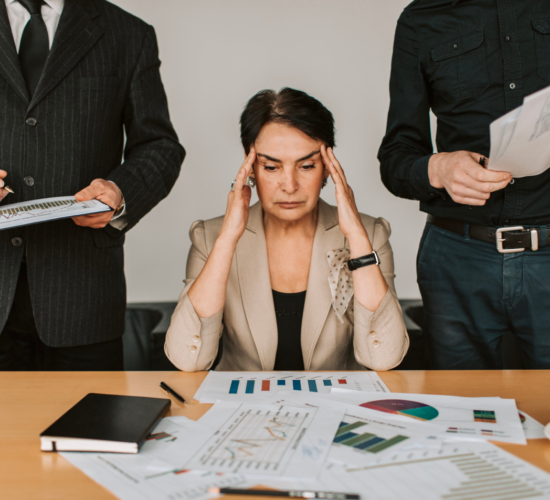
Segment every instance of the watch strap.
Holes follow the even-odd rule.
[[[348,260],[348,267],[350,271],[353,271],[360,268],[372,265],[380,265],[380,259],[377,252],[374,251],[370,254],[357,258]]]

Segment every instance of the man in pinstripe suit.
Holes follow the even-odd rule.
[[[160,77],[157,41],[152,27],[104,0],[0,0],[0,49],[0,169],[0,186],[10,185],[16,194],[10,194],[9,203],[76,194],[78,200],[98,198],[114,208],[113,212],[0,231],[0,370],[114,370],[122,368],[122,340],[126,299],[123,252],[124,234],[169,193],[177,178],[185,153],[170,122],[165,94]],[[0,188],[0,199],[5,198],[7,191]]]

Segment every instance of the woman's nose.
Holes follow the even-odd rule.
[[[296,178],[294,172],[287,172],[283,173],[283,179],[281,185],[281,187],[285,192],[290,193],[294,193],[298,188],[298,183]]]

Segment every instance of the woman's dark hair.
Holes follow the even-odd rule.
[[[262,128],[267,124],[271,122],[281,123],[296,128],[313,139],[324,143],[329,147],[335,147],[335,131],[333,115],[321,102],[304,92],[290,88],[284,88],[277,92],[270,90],[263,90],[259,92],[249,100],[240,118],[241,132],[241,140],[247,155],[259,135]]]

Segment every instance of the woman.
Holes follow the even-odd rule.
[[[286,88],[277,93],[270,90],[260,92],[249,101],[241,117],[241,137],[246,156],[229,193],[225,216],[194,223],[190,230],[192,245],[188,259],[186,284],[172,318],[165,345],[166,354],[178,368],[189,372],[209,369],[217,358],[220,337],[223,349],[217,370],[351,370],[365,367],[377,370],[387,370],[399,364],[408,348],[408,338],[393,283],[393,256],[389,241],[390,227],[386,221],[359,213],[345,175],[334,155],[334,124],[332,115],[320,102],[303,92]],[[319,198],[329,175],[335,183],[337,207],[330,206]],[[255,183],[260,201],[250,208],[251,186]],[[349,271],[347,257],[359,260],[351,262],[359,268]]]

